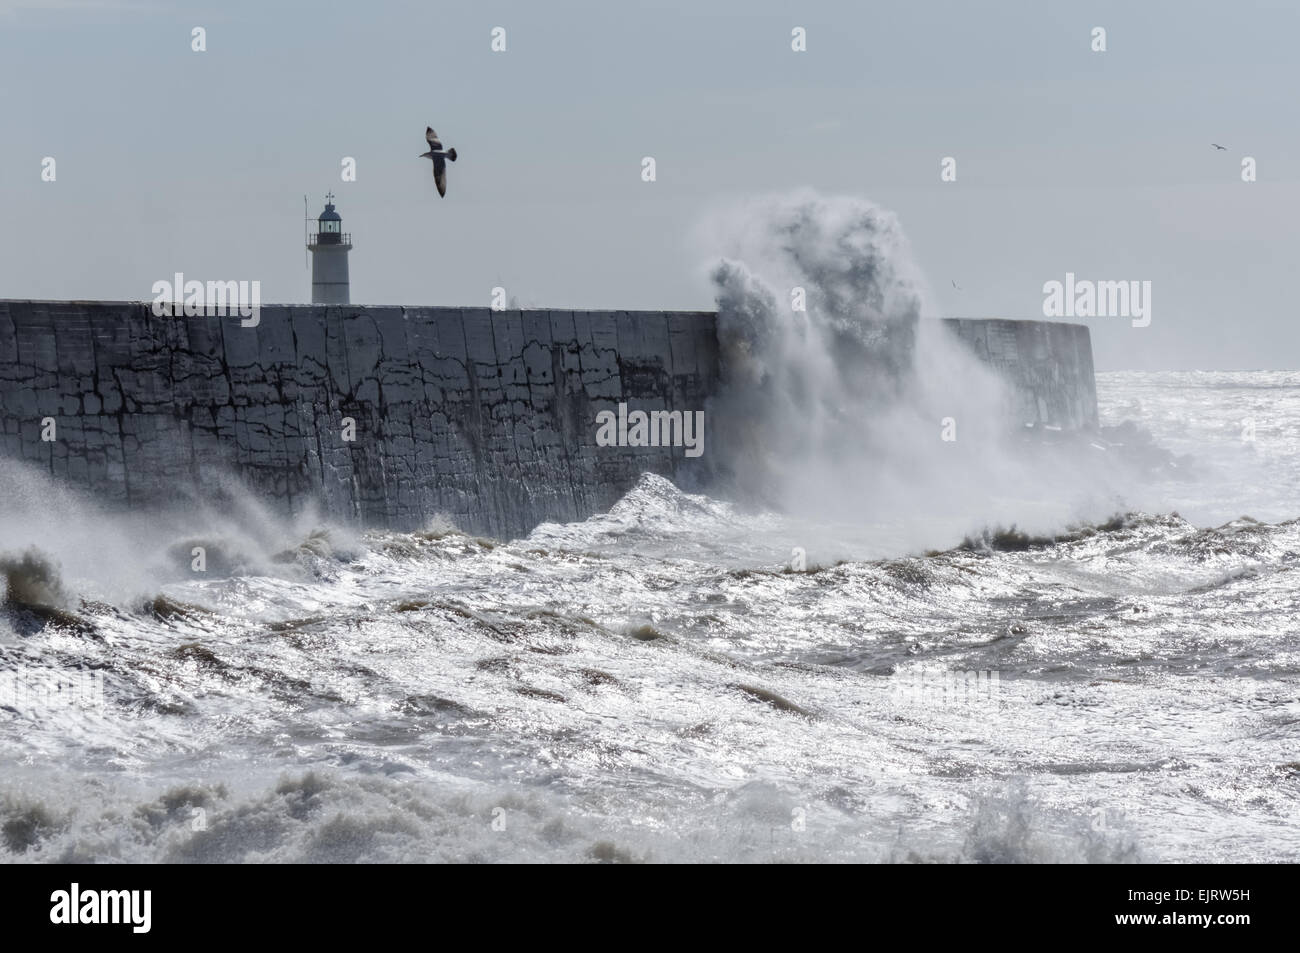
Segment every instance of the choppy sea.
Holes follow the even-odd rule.
[[[806,528],[787,516],[684,491],[649,474],[608,513],[501,543],[436,523],[419,533],[351,532],[314,520],[236,519],[201,534],[210,570],[201,577],[166,571],[197,542],[146,513],[127,520],[25,476],[0,505],[0,553],[9,592],[0,619],[0,859],[11,862],[696,861],[1300,861],[1300,372],[1100,373],[1102,424],[1134,423],[1181,462],[1132,501],[1026,536],[967,506],[968,526],[937,525],[928,539],[887,525]],[[58,508],[57,530],[30,518],[36,506]]]

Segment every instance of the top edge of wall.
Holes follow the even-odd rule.
[[[297,302],[267,302],[258,306],[264,308],[322,308],[367,310],[390,309],[396,310],[475,311],[492,309],[482,305],[440,305],[406,304],[397,305],[335,304],[317,304]],[[538,307],[537,307],[502,309],[499,313],[511,313],[549,311],[568,311],[590,313],[642,313],[696,315],[715,315],[717,310],[685,309]],[[0,305],[19,304],[54,305],[136,306],[152,305],[152,300],[88,299],[36,299],[0,298]],[[925,318],[921,320],[1002,322],[1013,323],[1052,324],[1074,327],[1087,328],[1087,324],[1043,318],[1012,318],[997,316],[941,316]]]
[[[399,310],[438,310],[442,311],[491,310],[487,305],[446,305],[400,304],[387,305],[306,303],[302,302],[259,302],[259,308],[281,307],[374,310],[384,309]],[[701,314],[716,314],[715,310],[685,309],[553,307],[503,308],[500,313],[540,311],[566,311],[592,313],[643,313],[696,315]],[[138,300],[108,299],[34,299],[0,298],[0,305],[21,304],[54,305],[133,306],[151,306],[154,299]]]

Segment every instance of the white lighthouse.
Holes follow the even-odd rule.
[[[312,255],[312,304],[350,304],[348,253],[351,249],[350,236],[341,232],[341,218],[332,202],[334,196],[331,192],[326,197],[326,205],[318,220],[318,232],[308,237],[308,248]]]

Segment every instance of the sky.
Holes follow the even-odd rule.
[[[148,0],[0,0],[0,298],[150,300],[153,283],[180,271],[199,280],[260,280],[263,303],[311,300],[304,248],[303,194],[314,218],[330,190],[354,245],[350,258],[353,303],[486,306],[497,285],[525,308],[711,309],[707,268],[722,252],[699,238],[717,209],[746,198],[801,189],[864,197],[896,213],[927,282],[927,315],[1041,319],[1047,281],[1151,281],[1151,324],[1136,328],[1126,316],[1088,318],[1098,370],[1300,368],[1300,317],[1291,283],[1300,249],[1300,134],[1295,97],[1300,85],[1300,5],[1292,2],[835,2],[451,3],[155,2]],[[422,136],[429,123],[458,151],[445,199],[435,193]],[[942,158],[956,159],[956,181],[940,181]],[[341,181],[342,158],[356,159],[356,181]],[[1255,159],[1257,181],[1242,182],[1243,158]],[[1106,52],[1092,51],[1094,27],[1106,29]],[[655,157],[656,181],[642,181],[644,156]],[[791,50],[794,28],[806,30],[806,51]],[[491,50],[493,28],[505,29],[505,51]],[[55,158],[55,181],[41,180],[45,156]],[[206,51],[192,50],[193,28],[205,30]]]

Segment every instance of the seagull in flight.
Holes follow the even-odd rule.
[[[1214,143],[1210,144],[1217,150],[1226,151],[1226,147],[1222,147],[1224,146]]]
[[[954,289],[959,290],[963,290],[958,287],[954,279],[950,279],[951,282]]]
[[[445,196],[446,190],[446,158],[456,162],[457,154],[455,147],[445,151],[435,131],[430,127],[426,127],[425,137],[430,150],[419,157],[432,159],[433,175],[440,196]]]

